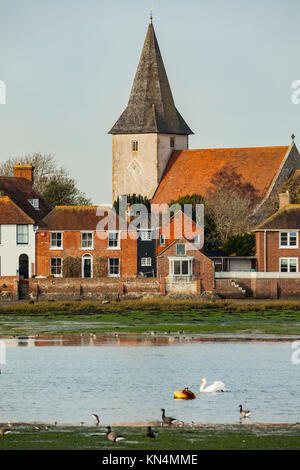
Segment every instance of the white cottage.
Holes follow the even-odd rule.
[[[21,278],[28,278],[35,275],[35,232],[38,227],[39,222],[52,208],[40,195],[33,187],[33,182],[34,168],[30,165],[24,165],[18,164],[15,168],[14,177],[0,177],[0,276],[13,276],[20,275]]]

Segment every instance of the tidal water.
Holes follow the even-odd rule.
[[[91,413],[98,413],[102,424],[134,423],[161,420],[161,408],[166,408],[166,414],[187,422],[204,423],[235,423],[239,421],[239,404],[252,411],[251,422],[286,423],[300,421],[300,365],[294,365],[291,360],[292,351],[291,342],[190,342],[177,344],[167,341],[154,343],[141,341],[105,342],[100,341],[93,344],[70,346],[42,339],[7,342],[6,364],[1,366],[0,385],[0,422],[13,421],[33,421],[78,424],[81,420],[87,425],[92,424]],[[228,392],[215,394],[199,394],[199,384],[202,377],[207,378],[208,385],[218,379],[226,384]],[[173,391],[188,386],[198,397],[192,401],[174,400]]]

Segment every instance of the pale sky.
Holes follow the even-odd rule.
[[[111,203],[111,136],[106,134],[126,107],[149,21],[149,9],[154,4],[153,21],[176,106],[195,134],[190,139],[190,148],[239,147],[289,144],[292,131],[296,136],[296,142],[300,148],[300,105],[291,104],[292,82],[300,79],[300,4],[299,0],[141,0],[0,0],[0,80],[5,82],[7,90],[6,105],[0,105],[0,161],[38,151],[53,154],[78,182],[80,188],[96,203]]]

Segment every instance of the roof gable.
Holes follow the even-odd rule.
[[[31,218],[7,196],[2,196],[0,199],[0,224],[4,225],[27,224],[34,224],[34,220]]]
[[[170,158],[161,181],[153,197],[152,203],[163,203],[170,202],[186,195],[199,194],[205,197],[214,187],[212,183],[215,175],[224,170],[228,173],[234,172],[241,177],[241,181],[252,185],[260,199],[264,198],[272,184],[276,176],[281,165],[284,161],[290,147],[286,146],[278,146],[276,147],[234,148],[214,149],[184,150],[173,152]]]
[[[157,40],[154,29],[153,24],[150,22],[139,63],[133,84],[129,100],[128,105],[116,123],[110,131],[111,134],[159,133],[184,134],[191,134],[193,133],[175,107],[174,101]]]
[[[36,222],[39,222],[44,216],[50,212],[52,208],[42,196],[33,188],[31,184],[26,178],[20,177],[8,177],[0,176],[0,191],[6,195],[25,213]],[[39,208],[37,211],[28,200],[31,199],[39,199]]]

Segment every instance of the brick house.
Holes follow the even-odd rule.
[[[280,194],[280,207],[278,211],[254,229],[256,240],[257,266],[258,273],[259,272],[299,273],[299,267],[300,248],[299,243],[300,219],[300,204],[289,204],[289,193]]]
[[[166,287],[168,292],[177,291],[181,291],[184,293],[200,293],[204,291],[213,291],[214,287],[214,262],[208,258],[185,237],[181,237],[171,243],[157,255],[157,264],[158,278],[162,281],[166,281]]]
[[[52,208],[33,187],[34,179],[34,168],[31,164],[25,165],[17,164],[14,169],[14,177],[0,177],[0,276],[19,276],[22,278],[28,278],[36,274],[35,257],[35,232],[40,221],[44,217],[50,212]]]
[[[114,213],[107,208],[102,216],[97,215],[98,206],[57,206],[42,221],[36,234],[36,256],[37,276],[42,277],[52,276],[57,277],[79,277],[83,278],[104,277],[131,277],[137,275],[137,242],[134,233],[127,237],[127,226],[120,223],[120,219],[116,215],[113,229],[106,222],[107,217],[114,217]],[[102,222],[104,226],[98,228]]]

